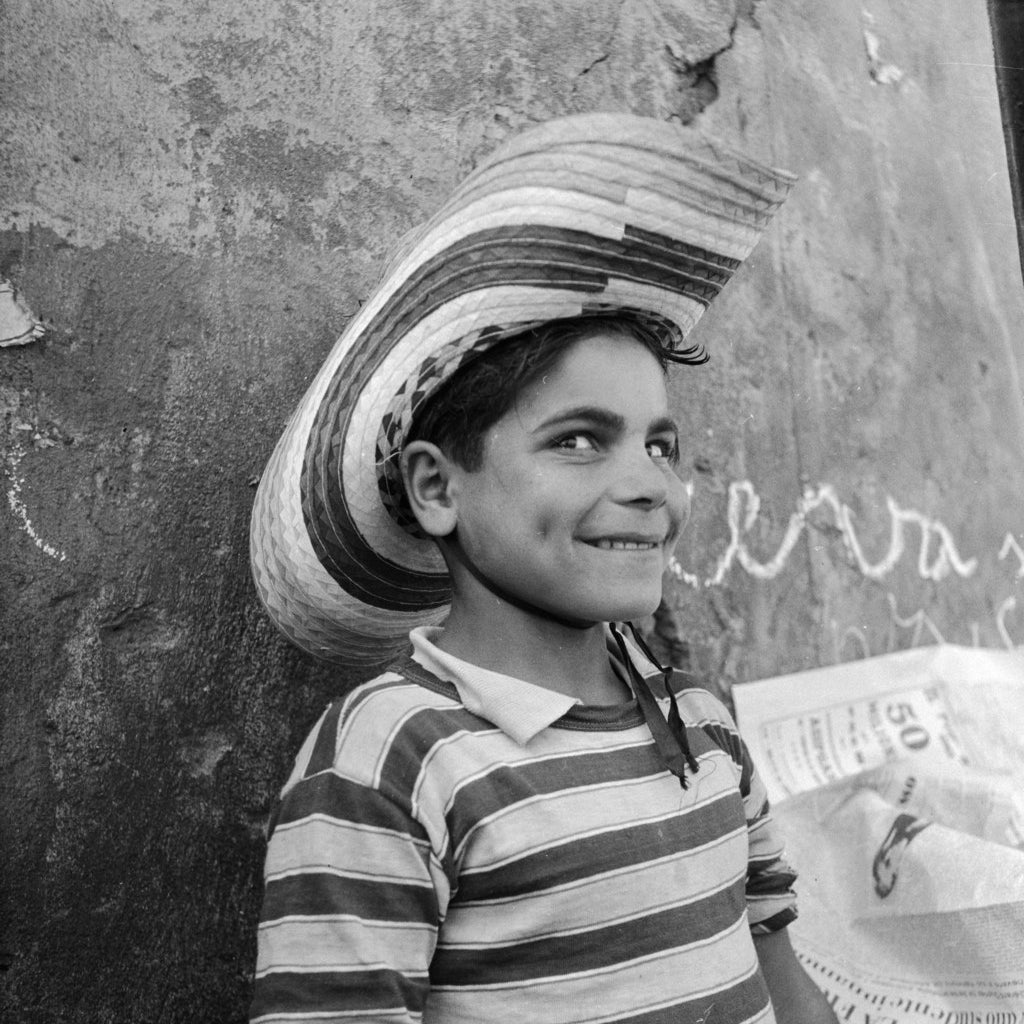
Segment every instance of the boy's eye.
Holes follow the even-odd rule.
[[[651,457],[658,460],[667,461],[674,464],[678,460],[679,454],[679,450],[678,445],[675,439],[668,438],[649,440],[646,447]]]
[[[583,433],[573,433],[558,437],[554,443],[556,448],[567,450],[589,451],[596,450],[596,444],[593,438],[589,434]]]

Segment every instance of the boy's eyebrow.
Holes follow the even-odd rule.
[[[560,411],[541,423],[536,429],[543,430],[562,423],[581,420],[600,426],[612,431],[622,431],[626,425],[625,418],[619,414],[600,406],[579,406]],[[659,416],[649,425],[648,430],[654,433],[673,433],[678,435],[679,429],[675,420],[668,416]]]
[[[658,418],[650,425],[649,430],[653,433],[674,433],[677,437],[680,433],[678,423],[672,418],[668,416],[663,416]]]

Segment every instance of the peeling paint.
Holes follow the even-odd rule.
[[[42,337],[45,333],[45,325],[35,317],[24,300],[11,283],[0,277],[0,347],[9,347],[26,345]]]
[[[864,45],[868,60],[869,74],[873,82],[880,85],[898,85],[904,77],[904,72],[894,64],[883,61],[880,56],[881,43],[879,38],[872,28],[875,18],[865,9],[863,15],[867,24],[863,30]]]
[[[221,730],[212,730],[201,736],[185,741],[180,754],[186,763],[191,774],[196,777],[210,778],[224,758],[233,748],[233,741]]]

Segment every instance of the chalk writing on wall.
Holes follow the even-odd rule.
[[[1011,553],[1015,555],[1018,561],[1016,573],[1017,578],[1024,578],[1024,551],[1012,533],[1007,533],[998,556],[1001,561],[1007,558]]]
[[[15,444],[5,456],[5,467],[10,484],[6,494],[8,506],[19,522],[20,529],[29,536],[35,546],[46,555],[60,562],[66,561],[66,554],[44,540],[37,533],[29,516],[27,507],[21,497],[23,478],[17,473],[25,452],[19,444]]]
[[[866,628],[857,626],[847,626],[840,631],[838,622],[832,620],[831,627],[835,662],[848,660],[848,652],[852,649],[855,657],[865,657],[890,652],[905,646],[915,647],[922,644],[951,642],[962,643],[965,637],[947,637],[923,607],[906,616],[901,616],[895,596],[889,592],[886,596],[889,612],[890,629],[884,638],[873,642]],[[1017,599],[1011,595],[998,604],[993,617],[994,629],[1002,643],[1009,649],[1024,645],[1012,637],[1006,618],[1019,607]],[[980,621],[967,622],[970,646],[982,646]],[[898,642],[897,630],[911,631],[906,643]]]
[[[790,517],[782,540],[776,553],[766,561],[759,561],[747,548],[744,537],[756,523],[760,510],[760,498],[751,482],[744,480],[729,484],[727,515],[730,539],[712,574],[702,579],[697,574],[687,571],[674,558],[669,569],[677,579],[695,588],[719,586],[735,563],[754,578],[769,580],[779,575],[806,527],[809,515],[821,507],[831,512],[852,562],[865,578],[879,581],[893,571],[904,555],[907,544],[907,527],[916,527],[920,533],[917,558],[918,570],[922,578],[938,581],[953,572],[962,577],[971,576],[977,569],[977,559],[961,558],[950,530],[940,521],[915,510],[902,508],[889,496],[887,502],[891,525],[888,550],[878,562],[871,562],[865,555],[854,526],[852,510],[840,500],[834,487],[828,483],[807,489],[798,501],[796,510]]]
[[[854,512],[839,497],[833,484],[807,488],[798,500],[775,553],[761,560],[750,551],[746,539],[758,522],[762,502],[753,484],[747,479],[729,484],[726,516],[729,533],[727,544],[710,572],[705,575],[684,567],[676,558],[670,562],[669,571],[680,583],[697,590],[721,586],[730,572],[737,568],[757,580],[771,581],[781,574],[804,531],[810,527],[809,518],[815,512],[828,516],[842,540],[850,565],[866,579],[879,583],[892,573],[910,551],[918,576],[935,584],[948,578],[972,578],[979,570],[978,558],[963,556],[950,529],[940,520],[912,508],[903,507],[889,495],[885,500],[889,518],[887,548],[875,561],[867,553],[856,528]],[[895,595],[887,592],[890,632],[884,644],[888,651],[896,648],[896,630],[912,630],[911,645],[948,640],[923,607],[910,614],[901,614]],[[864,629],[853,625],[842,629],[833,621],[832,628],[837,662],[852,645],[861,657],[876,653]],[[1006,619],[1018,606],[1017,598],[1010,594],[999,603],[993,615],[993,627],[1006,647],[1016,647]],[[1024,579],[1024,549],[1012,532],[1006,532],[997,560],[1015,563],[1015,580]],[[969,622],[971,643],[980,644],[980,623]]]

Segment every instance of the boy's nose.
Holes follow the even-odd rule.
[[[626,504],[636,504],[649,508],[657,508],[667,503],[672,495],[673,481],[682,489],[682,484],[670,470],[654,461],[645,449],[639,457],[633,456],[623,459],[613,492],[616,500]]]
[[[647,511],[664,510],[661,514],[666,515],[670,536],[677,536],[690,516],[691,488],[679,478],[671,468],[652,459],[645,449],[642,458],[629,460],[621,467],[610,496],[620,504]]]

